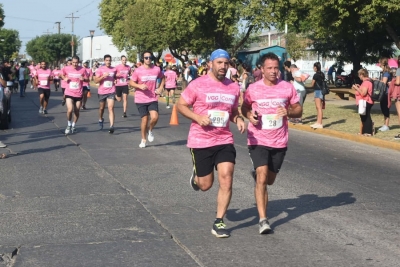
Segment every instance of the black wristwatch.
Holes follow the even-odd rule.
[[[237,123],[237,119],[239,118],[242,119],[243,123],[245,121],[243,116],[239,116],[241,115],[237,116],[235,123]]]

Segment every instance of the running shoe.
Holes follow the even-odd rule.
[[[140,144],[139,143],[139,148],[145,148],[146,146],[146,140],[142,140]]]
[[[43,109],[43,114],[48,114],[47,110],[45,109]]]
[[[100,130],[104,129],[103,128],[104,119],[103,117],[101,121],[98,121],[99,127]]]
[[[31,84],[30,89],[33,89],[33,86]]]
[[[148,140],[149,142],[153,142],[154,140],[154,135],[151,130],[150,132],[149,130],[148,135]]]
[[[71,133],[76,133],[77,131],[75,127],[73,125],[71,128]]]
[[[64,106],[66,102],[64,101],[66,100],[62,100],[62,104],[61,102],[62,106]]]
[[[167,109],[171,109],[170,108],[169,104],[168,106],[166,106]]]
[[[40,107],[39,112],[39,114],[42,114],[43,112],[43,107]]]
[[[321,124],[316,124],[310,127],[313,127],[311,128],[318,129],[322,129],[323,127],[323,125]]]
[[[122,116],[124,118],[128,117],[126,116],[128,115],[124,112]]]
[[[190,178],[190,184],[193,189],[193,190],[198,191],[199,189],[198,185],[195,182],[196,171],[195,170],[195,166],[193,166],[193,169],[192,174]]]
[[[269,223],[267,219],[263,220],[259,223],[259,233],[262,234],[266,234],[270,232],[271,230],[270,224]]]
[[[395,136],[394,137],[395,140],[400,140],[400,134],[399,134]]]
[[[215,223],[214,222],[213,227],[211,231],[212,234],[219,238],[225,238],[230,237],[230,235],[229,231],[225,229],[226,227],[225,223],[223,221],[219,221],[221,222]]]
[[[110,134],[113,134],[114,132],[114,127],[112,126],[110,126],[109,131]]]
[[[67,126],[65,130],[65,135],[71,134],[72,126]]]
[[[82,105],[82,110],[86,110],[87,108],[86,109],[85,105]]]
[[[379,127],[379,131],[385,132],[383,131],[389,131],[390,129],[388,126],[384,125],[380,128]]]

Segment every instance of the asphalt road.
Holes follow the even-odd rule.
[[[0,140],[7,144],[8,159],[0,160],[0,265],[25,267],[42,266],[283,266],[400,266],[400,210],[399,153],[334,138],[299,131],[291,130],[289,148],[284,164],[275,184],[270,189],[269,219],[274,233],[262,236],[258,234],[258,222],[253,194],[253,181],[249,174],[250,160],[247,152],[245,135],[240,135],[234,125],[237,156],[234,180],[233,196],[225,221],[233,236],[227,239],[217,239],[210,232],[215,215],[217,184],[208,192],[194,192],[188,184],[191,168],[191,159],[186,144],[189,121],[179,116],[180,126],[169,126],[171,110],[167,110],[164,103],[160,103],[160,119],[155,131],[155,141],[144,149],[139,149],[140,138],[138,113],[131,98],[127,119],[122,118],[121,102],[116,104],[115,134],[110,135],[107,130],[99,131],[97,124],[97,96],[92,92],[87,111],[82,111],[77,127],[79,133],[66,137],[63,133],[66,126],[65,108],[60,105],[62,93],[52,91],[48,115],[38,115],[38,93],[28,89],[27,98],[13,97],[12,109],[13,115],[12,129],[0,132]],[[105,114],[105,130],[108,126],[108,116]]]

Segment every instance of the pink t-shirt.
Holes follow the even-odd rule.
[[[255,126],[249,122],[247,131],[248,145],[260,145],[275,148],[283,148],[287,147],[288,139],[288,126],[287,117],[279,118],[276,117],[276,111],[279,106],[285,107],[286,109],[291,105],[299,102],[299,97],[293,85],[285,81],[279,80],[277,84],[273,86],[268,86],[264,84],[264,79],[251,84],[244,94],[244,103],[252,107],[253,113],[257,111],[260,123]]]
[[[165,88],[167,89],[174,88],[178,87],[176,85],[177,73],[171,70],[168,70],[164,72],[165,80]]]
[[[187,146],[190,148],[204,148],[227,144],[234,144],[233,135],[229,128],[229,121],[233,110],[238,108],[238,101],[240,92],[238,84],[237,84],[226,78],[221,82],[216,80],[208,75],[204,75],[191,82],[181,95],[186,102],[193,107],[193,112],[200,115],[211,115],[212,125],[206,126],[200,126],[197,122],[192,121],[189,132]]]
[[[50,89],[50,83],[49,79],[51,75],[51,70],[49,69],[40,69],[36,70],[36,76],[38,80],[38,88],[46,89]]]
[[[61,70],[58,70],[56,69],[52,71],[53,80],[54,79],[60,79],[59,75],[61,74]]]
[[[87,77],[88,77],[89,81],[85,81],[83,82],[83,86],[85,87],[89,86],[90,80],[93,75],[91,68],[86,68],[82,67],[85,69]]]
[[[79,98],[83,96],[83,82],[80,77],[87,78],[87,74],[84,68],[80,66],[79,65],[76,69],[72,66],[68,66],[68,67],[63,68],[63,75],[68,78],[67,86],[64,93],[66,95]]]
[[[130,67],[127,65],[119,64],[121,65],[116,66],[116,75],[118,76],[116,86],[124,86],[128,85],[128,78],[130,71]]]
[[[115,87],[114,82],[116,71],[117,70],[113,67],[101,66],[96,71],[96,77],[104,76],[103,75],[104,73],[108,73],[108,77],[107,77],[100,82],[100,85],[98,89],[98,94],[102,95],[115,93]]]
[[[150,68],[146,68],[145,66],[141,66],[138,68],[136,68],[131,77],[132,80],[138,84],[146,84],[148,88],[147,90],[143,90],[137,89],[135,92],[135,103],[148,103],[152,102],[157,101],[157,95],[155,94],[156,84],[157,78],[162,79],[163,75],[159,67],[153,66]]]
[[[355,93],[356,99],[356,103],[358,106],[359,100],[363,99],[367,102],[371,104],[374,104],[373,99],[372,101],[371,97],[373,86],[371,82],[367,80],[364,80],[360,86],[361,87],[365,87],[369,90],[367,90],[367,94],[366,96],[362,96],[357,90]]]
[[[34,65],[29,65],[28,67],[30,71],[30,75],[31,77],[35,77],[36,75],[36,70]]]

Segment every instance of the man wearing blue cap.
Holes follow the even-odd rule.
[[[193,189],[205,191],[209,190],[213,184],[214,178],[214,167],[218,172],[219,188],[217,202],[217,215],[211,231],[216,237],[229,237],[230,235],[226,228],[223,218],[229,205],[232,194],[232,184],[234,167],[236,155],[234,144],[233,136],[229,128],[229,121],[235,123],[242,134],[245,130],[245,125],[243,117],[239,116],[238,108],[239,90],[239,86],[235,83],[225,77],[229,66],[229,55],[225,50],[219,49],[213,52],[210,59],[211,69],[209,73],[191,82],[182,94],[177,105],[178,111],[186,117],[192,120],[189,132],[187,145],[190,149],[193,162],[193,171],[190,179],[190,183]]]

